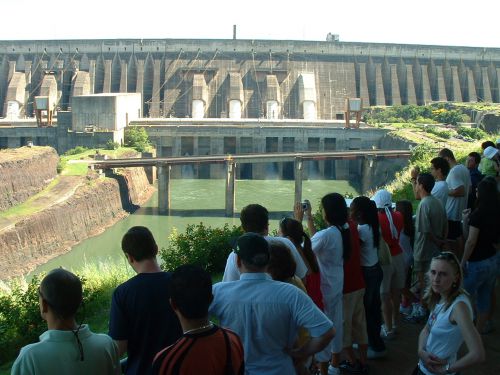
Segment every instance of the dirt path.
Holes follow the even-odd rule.
[[[45,189],[27,202],[22,204],[29,204],[30,208],[35,211],[26,216],[24,213],[7,217],[0,217],[0,232],[10,228],[25,217],[65,201],[73,195],[77,188],[84,183],[85,177],[83,176],[57,176],[58,181],[56,185]]]

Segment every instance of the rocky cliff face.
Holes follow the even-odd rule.
[[[55,150],[50,147],[23,147],[15,149],[9,149],[0,151],[0,212],[13,206],[23,202],[46,187],[50,181],[56,177],[59,158]]]
[[[126,215],[134,205],[140,205],[151,196],[153,190],[142,168],[137,168],[123,171],[121,177],[90,180],[76,191],[74,195],[64,202],[31,216],[0,232],[0,279],[4,279],[25,274],[49,259],[66,252],[75,244],[89,237],[99,233]],[[119,178],[126,180],[126,186],[120,189]]]

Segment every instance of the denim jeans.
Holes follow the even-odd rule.
[[[467,262],[466,270],[464,280],[464,287],[469,294],[476,300],[477,311],[480,313],[485,313],[489,312],[491,305],[491,296],[494,288],[497,272],[497,256],[495,255],[491,257],[480,261],[471,261]]]
[[[380,336],[380,331],[382,322],[381,307],[380,288],[383,277],[382,269],[379,263],[370,267],[362,267],[362,271],[366,286],[364,298],[364,303],[366,318],[368,339],[369,345],[374,351],[380,351],[385,350],[385,345]]]

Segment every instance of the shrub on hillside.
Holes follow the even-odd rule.
[[[144,128],[132,127],[126,127],[124,134],[124,143],[126,147],[131,147],[140,152],[145,152],[150,145],[149,138]]]
[[[227,257],[232,249],[232,244],[236,238],[240,236],[243,232],[241,228],[236,226],[229,227],[228,223],[221,228],[212,228],[201,223],[197,225],[188,225],[184,234],[173,230],[169,238],[170,245],[166,249],[162,248],[159,253],[161,259],[163,269],[171,271],[183,264],[196,264],[202,267],[210,273],[216,273],[224,271]]]
[[[479,140],[484,139],[482,138],[487,138],[488,135],[482,130],[478,128],[472,128],[461,126],[457,128],[457,132],[458,134],[468,138]]]
[[[76,146],[75,148],[67,150],[64,154],[65,155],[74,155],[82,153],[90,149],[86,148],[88,147],[80,146]]]

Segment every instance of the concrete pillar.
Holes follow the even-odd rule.
[[[225,214],[227,217],[231,217],[234,215],[235,197],[235,173],[236,165],[233,160],[226,163],[226,181],[225,204]]]
[[[375,170],[374,163],[375,162],[373,157],[366,157],[362,159],[361,174],[361,190],[362,194],[366,193],[367,191],[371,189],[372,185],[373,178],[373,174]]]
[[[428,69],[427,65],[421,65],[422,79],[422,94],[423,100],[425,105],[432,100],[430,85],[428,70]]]
[[[363,106],[368,108],[371,104],[369,98],[368,86],[366,72],[366,64],[364,63],[359,63],[360,81],[360,97],[363,101]]]
[[[462,95],[460,86],[460,82],[458,72],[458,67],[456,66],[451,66],[452,73],[452,77],[453,95],[454,95],[453,100],[456,102],[463,102]]]
[[[125,93],[127,92],[128,82],[127,77],[128,71],[128,67],[127,62],[123,60],[124,61],[120,61],[121,66],[121,70],[120,75],[121,73],[120,80],[120,87],[119,89],[120,93]]]
[[[96,61],[94,60],[90,60],[89,63],[89,68],[90,88],[90,94],[94,94],[95,92],[95,85],[96,65]]]
[[[294,201],[293,203],[302,201],[302,190],[303,168],[303,162],[301,158],[297,157],[294,162],[295,173],[295,188]]]
[[[376,105],[386,105],[385,99],[385,95],[382,76],[382,67],[380,63],[375,64],[376,74],[376,80],[375,84],[376,92]]]
[[[445,84],[443,70],[443,66],[439,66],[438,68],[437,66],[437,85],[438,101],[447,101],[447,98]]]
[[[171,207],[170,186],[170,180],[171,166],[167,164],[162,164],[164,165],[159,165],[157,169],[158,173],[158,209],[160,214],[164,214],[168,213]]]
[[[488,102],[492,102],[491,88],[490,85],[488,74],[488,68],[486,67],[482,67],[481,69],[483,93],[483,101]]]
[[[136,63],[136,69],[137,73],[136,80],[136,93],[140,93],[142,97],[143,103],[144,101],[144,79],[145,65],[145,61],[143,60],[137,60]],[[146,104],[143,104],[143,108],[142,113],[146,113]]]
[[[415,105],[417,104],[416,93],[413,74],[413,67],[411,64],[407,64],[409,65],[406,65],[407,77],[407,104],[411,104]]]
[[[401,97],[399,83],[397,75],[397,65],[395,64],[391,64],[390,68],[391,72],[391,82],[392,100],[392,104],[395,105],[401,105]]]
[[[105,60],[104,63],[104,72],[103,89],[103,93],[109,93],[111,92],[112,74],[112,60]]]
[[[153,82],[151,102],[149,116],[155,118],[160,117],[160,94],[161,60],[155,59],[153,62]]]
[[[475,84],[474,76],[473,72],[470,68],[468,69],[467,70],[467,84],[469,95],[469,102],[477,102],[478,100]]]

